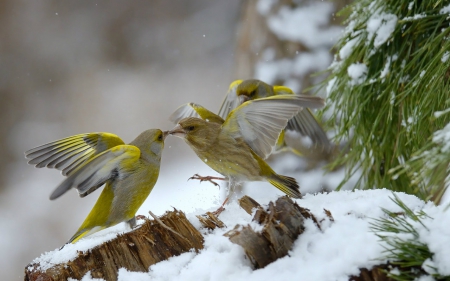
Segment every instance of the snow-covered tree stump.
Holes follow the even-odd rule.
[[[150,266],[156,263],[192,250],[198,251],[203,248],[204,237],[187,219],[183,212],[176,210],[165,214],[159,219],[152,214],[155,220],[146,220],[141,226],[134,230],[84,252],[79,252],[77,257],[62,263],[36,262],[27,266],[25,270],[25,281],[42,281],[65,280],[72,278],[80,280],[89,272],[93,278],[102,278],[106,280],[117,280],[119,268],[124,268],[130,271],[147,272]],[[308,219],[312,220],[317,228],[321,229],[322,222],[326,219],[330,222],[335,222],[332,213],[324,208],[326,218],[319,221],[308,209],[300,207],[297,203],[286,196],[280,197],[275,203],[271,202],[267,206],[263,206],[248,196],[239,199],[239,204],[249,215],[253,215],[253,222],[248,226],[237,225],[231,230],[224,234],[233,243],[240,245],[251,262],[255,269],[262,268],[288,254],[296,240],[300,238],[305,229],[304,221]],[[349,276],[350,281],[392,281],[386,273],[394,268],[389,264],[382,264],[369,269],[361,268],[358,276]],[[227,227],[214,214],[209,212],[202,216],[197,216],[204,228],[211,229]],[[63,249],[50,253],[54,255],[62,254]],[[421,270],[419,266],[413,270]]]
[[[70,276],[72,278],[81,279],[89,270],[93,278],[103,278],[107,280],[117,280],[118,269],[123,267],[130,271],[134,271],[147,272],[150,265],[169,258],[194,249],[197,251],[203,248],[203,237],[199,231],[189,222],[183,212],[175,210],[163,215],[160,219],[161,223],[156,220],[147,220],[138,228],[133,231],[120,235],[115,239],[104,243],[84,253],[79,253],[77,258],[66,263],[62,264],[57,264],[42,271],[40,264],[30,264],[25,269],[25,281],[36,281],[40,280],[45,281],[67,280]]]
[[[302,208],[286,196],[279,198],[276,203],[270,202],[267,210],[257,205],[249,197],[241,199],[240,203],[248,213],[252,208],[247,207],[253,204],[258,208],[252,220],[261,225],[261,230],[255,230],[250,226],[244,226],[238,225],[232,230],[226,233],[225,236],[229,237],[230,241],[242,246],[250,260],[256,268],[262,268],[279,258],[285,256],[291,248],[294,242],[297,238],[304,230],[303,224],[304,220]]]

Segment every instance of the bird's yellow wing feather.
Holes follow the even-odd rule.
[[[244,81],[242,80],[238,80],[234,81],[230,84],[229,89],[225,97],[219,110],[218,114],[221,118],[226,119],[230,112],[239,106],[241,102],[240,101],[238,96],[237,95],[237,87]]]
[[[281,131],[286,127],[288,120],[298,113],[304,106],[313,107],[323,106],[323,100],[318,97],[287,95],[281,95],[249,101],[244,103],[230,113],[222,126],[222,130],[236,138],[242,137],[246,142],[258,155],[264,159],[271,154],[272,150],[275,145]]]
[[[125,144],[117,135],[103,132],[97,132],[95,133],[85,133],[72,136],[45,144],[29,150],[25,152],[25,157],[30,160],[28,163],[38,168],[46,167],[61,170],[64,176],[69,175],[87,161],[102,152],[115,146]]]
[[[84,197],[94,191],[108,180],[117,177],[122,177],[135,168],[140,156],[140,149],[133,145],[119,145],[105,151],[94,157],[85,164],[75,171],[56,188],[49,198],[52,200],[58,198],[72,187],[77,189],[81,197]]]
[[[275,95],[294,95],[294,92],[289,88],[285,86],[273,86],[273,88]]]
[[[224,120],[219,116],[208,110],[202,106],[191,102],[181,106],[169,117],[169,120],[176,124],[181,120],[188,117],[193,117],[200,118],[207,121],[212,122],[214,122],[219,124],[223,124]]]

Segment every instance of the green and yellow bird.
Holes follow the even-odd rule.
[[[67,177],[54,191],[50,197],[51,201],[57,198],[73,187],[78,190],[80,197],[84,197],[105,184],[105,186],[93,208],[78,230],[67,243],[74,243],[83,237],[122,222],[127,222],[133,228],[136,224],[135,215],[139,208],[151,192],[158,178],[162,151],[164,147],[164,141],[167,133],[157,129],[151,129],[143,132],[129,144],[125,144],[118,136],[108,133],[93,133],[81,134],[48,143],[25,152],[26,158],[30,159],[28,163],[40,168],[45,167],[60,169]]]
[[[212,181],[210,179],[227,179],[230,183],[230,190],[225,203],[233,192],[236,183],[244,181],[267,181],[288,195],[294,198],[302,198],[296,179],[275,173],[271,167],[264,161],[271,153],[276,141],[290,119],[305,107],[312,108],[318,108],[324,106],[324,101],[320,98],[316,97],[289,95],[280,95],[245,102],[230,113],[225,120],[200,105],[189,103],[178,108],[170,117],[171,121],[176,122],[177,126],[169,132],[169,134],[182,138],[206,164],[226,178],[203,177],[196,175],[196,179]]]
[[[231,83],[228,91],[217,114],[223,118],[226,118],[231,111],[243,103],[249,100],[253,100],[272,96],[287,95],[294,95],[294,92],[290,88],[283,86],[273,86],[256,79],[250,79],[246,80],[237,80]],[[326,134],[315,118],[311,111],[307,108],[300,111],[289,120],[285,129],[288,131],[294,131],[299,133],[304,136],[308,136],[317,147],[326,151],[331,151],[332,146]],[[302,153],[297,149],[285,143],[285,130],[283,130],[278,140],[277,140],[274,152],[286,150],[290,150],[296,154],[301,155]]]

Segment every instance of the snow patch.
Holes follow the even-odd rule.
[[[448,123],[444,128],[435,132],[432,139],[434,143],[440,144],[442,146],[441,149],[442,153],[449,153],[450,151],[450,123]]]
[[[339,54],[340,58],[343,60],[349,57],[353,50],[355,45],[360,42],[360,37],[357,37],[350,40],[348,40],[346,44],[340,49]]]
[[[448,51],[446,51],[442,57],[441,60],[441,62],[445,63],[445,61],[446,63],[450,55],[450,52]]]
[[[411,21],[421,19],[427,16],[425,15],[427,14],[421,13],[423,14],[417,14],[413,16],[409,17],[407,17],[403,18],[403,21]]]
[[[349,66],[347,70],[348,74],[351,79],[350,83],[352,84],[350,85],[357,85],[361,84],[366,80],[368,69],[366,65],[362,63],[354,63]]]
[[[99,278],[93,278],[90,271],[89,271],[78,281],[100,281],[105,281],[105,279]],[[67,280],[68,281],[77,281],[79,280],[78,279],[74,279],[69,277]],[[140,280],[135,280],[138,281]]]
[[[279,0],[259,0],[257,3],[256,8],[259,13],[264,16],[268,15],[272,8],[278,1]]]
[[[450,4],[442,8],[439,12],[441,14],[450,14]]]
[[[337,77],[335,77],[331,79],[328,83],[326,88],[326,92],[328,96],[329,96],[334,87],[335,84],[337,80]]]
[[[368,40],[370,41],[374,38],[373,44],[375,48],[377,48],[384,44],[389,38],[394,31],[397,23],[397,16],[393,14],[384,13],[378,14],[380,13],[376,13],[370,17],[367,23]]]
[[[342,27],[334,26],[327,27],[330,20],[330,16],[334,11],[334,7],[333,3],[327,2],[311,2],[309,6],[304,6],[293,9],[283,6],[276,15],[270,16],[267,20],[268,26],[280,39],[299,42],[312,49],[324,46],[332,46],[341,33]]]

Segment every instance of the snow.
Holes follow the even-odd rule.
[[[433,139],[432,137],[433,142],[441,145],[441,149],[442,153],[449,153],[450,151],[450,123],[448,123],[443,129],[436,131],[433,135]]]
[[[443,211],[443,207],[437,207],[429,206],[426,212],[429,218],[423,219],[424,227],[419,228],[420,241],[426,244],[433,255],[431,259],[427,261],[427,265],[432,268],[435,268],[439,274],[446,276],[450,276],[450,264],[448,260],[450,256],[450,229],[446,223],[442,223],[450,221],[450,211]]]
[[[320,47],[324,45],[332,45],[341,33],[342,28],[337,26],[326,27],[330,20],[330,16],[334,11],[334,7],[332,3],[328,2],[313,2],[308,5],[302,6],[295,9],[288,8],[284,5],[275,15],[269,16],[267,23],[271,31],[275,33],[280,39],[302,43],[307,47],[312,49]]]
[[[447,109],[442,111],[438,111],[434,112],[434,116],[437,118],[438,118],[443,115],[449,112],[450,112],[450,108]]]
[[[333,90],[335,84],[337,80],[337,77],[332,78],[330,81],[329,81],[327,85],[326,90],[327,95],[331,95],[330,94]]]
[[[101,281],[105,279],[97,278],[92,278],[91,272],[89,270],[83,277],[80,281]],[[68,278],[68,281],[75,281],[78,279]]]
[[[383,13],[374,13],[369,19],[367,23],[368,40],[371,41],[375,37],[373,44],[375,48],[377,48],[384,44],[389,38],[395,29],[397,22],[397,16],[393,14]]]
[[[380,74],[380,78],[382,79],[386,77],[386,76],[389,72],[390,71],[391,57],[388,57],[387,59],[384,67]]]
[[[328,50],[318,50],[318,51],[307,53],[301,53],[297,55],[294,59],[293,64],[293,74],[300,76],[304,76],[309,73],[319,71],[325,69],[331,63],[331,59]]]
[[[358,43],[359,43],[360,37],[356,37],[348,41],[347,42],[340,50],[339,53],[341,60],[348,58],[353,50],[354,46]]]
[[[447,62],[448,59],[450,55],[450,52],[448,51],[446,51],[442,57],[441,60],[443,63]]]
[[[255,76],[256,78],[269,83],[273,83],[278,80],[288,80],[292,75],[301,76],[306,76],[310,73],[317,72],[327,68],[331,62],[331,57],[327,49],[321,49],[311,52],[301,52],[292,59],[283,59],[272,61],[261,61],[257,63],[255,70]]]
[[[450,14],[450,4],[442,8],[439,12],[441,14]]]
[[[352,86],[353,85],[357,85],[362,84],[365,80],[367,76],[367,73],[368,69],[366,65],[362,63],[353,63],[348,67],[347,71],[349,76],[352,80],[350,81]]]
[[[423,13],[421,14],[417,14],[413,16],[409,17],[407,17],[403,18],[403,21],[411,21],[421,19],[427,16],[425,15],[427,14]]]
[[[262,15],[268,15],[273,6],[277,3],[277,0],[259,0],[257,3],[256,8],[258,12]]]
[[[387,189],[344,191],[316,194],[306,194],[303,199],[294,200],[302,207],[308,208],[320,222],[322,230],[319,230],[311,220],[305,220],[305,232],[299,236],[288,256],[281,258],[261,269],[254,270],[241,247],[230,242],[223,234],[232,229],[237,225],[255,225],[251,217],[239,207],[236,201],[230,203],[220,217],[227,227],[212,231],[202,230],[195,215],[212,210],[217,206],[187,214],[188,219],[203,233],[205,238],[204,249],[198,253],[188,252],[150,266],[149,272],[131,272],[123,268],[118,271],[119,281],[135,280],[139,281],[150,280],[248,280],[297,280],[300,275],[303,280],[348,280],[349,276],[358,274],[360,268],[368,268],[384,262],[383,255],[385,245],[369,228],[376,218],[388,218],[381,208],[394,212],[402,212],[401,208],[392,201],[393,193]],[[416,222],[421,242],[426,243],[434,256],[423,265],[433,265],[440,274],[450,275],[450,265],[447,261],[450,251],[450,230],[447,226],[450,219],[450,212],[444,210],[443,206],[437,207],[431,203],[426,203],[411,195],[396,192],[396,196],[415,212],[422,210],[429,215],[423,219],[424,227]],[[265,206],[271,201],[275,201],[278,197],[272,193],[260,195],[259,202]],[[90,243],[94,244],[93,240],[104,241],[109,234],[104,234],[91,239]],[[85,250],[85,238],[72,247]],[[65,247],[61,250],[54,250],[53,254],[62,256],[62,252],[73,252]],[[329,210],[334,217],[332,222],[323,210]],[[92,280],[89,272],[82,280],[85,281]],[[402,239],[408,239],[408,235],[402,235]],[[50,256],[49,252],[42,256]]]

